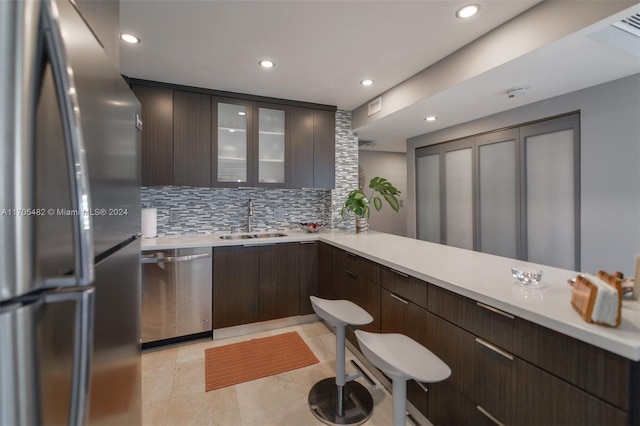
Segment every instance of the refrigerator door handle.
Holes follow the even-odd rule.
[[[74,350],[73,355],[72,382],[69,412],[68,426],[83,426],[87,424],[88,417],[92,351],[93,347],[93,335],[95,295],[93,287],[81,289],[70,288],[46,294],[44,298],[45,303],[55,303],[69,301],[75,302]]]
[[[73,76],[73,71],[67,59],[59,23],[59,18],[57,6],[53,0],[46,0],[42,2],[41,16],[41,23],[47,49],[49,53],[64,130],[71,191],[72,206],[76,213],[73,217],[74,223],[74,277],[56,277],[45,280],[44,287],[87,285],[92,284],[94,277],[93,234],[91,212],[91,200],[89,190],[89,178],[80,117],[79,104]]]

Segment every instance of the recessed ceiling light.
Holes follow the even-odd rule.
[[[425,119],[426,121],[431,122],[437,120],[437,117],[435,116],[427,116]]]
[[[132,34],[128,33],[121,33],[120,35],[120,39],[130,44],[138,44],[140,43],[140,39],[136,36]]]
[[[241,111],[237,113],[239,114],[237,115],[245,116],[246,114],[246,112],[242,111]]]
[[[480,7],[480,6],[475,4],[471,4],[463,7],[459,9],[456,13],[456,17],[460,18],[461,19],[465,19],[469,18],[473,16],[479,11]]]
[[[274,62],[270,60],[261,60],[259,63],[260,66],[264,68],[272,68],[275,66],[275,62]]]
[[[360,84],[364,86],[369,86],[373,85],[374,81],[371,79],[365,79],[361,81]]]

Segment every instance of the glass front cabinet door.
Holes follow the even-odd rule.
[[[286,133],[286,108],[275,105],[257,103],[237,99],[213,98],[213,121],[217,128],[213,139],[212,160],[212,187],[285,187],[286,181],[285,171]]]
[[[258,117],[254,117],[254,122],[257,121],[257,132],[258,164],[257,183],[261,186],[264,184],[281,186],[285,184],[285,110],[257,105],[255,109]]]
[[[212,170],[212,186],[231,187],[248,186],[252,183],[253,175],[250,165],[251,143],[252,137],[249,124],[252,117],[252,106],[250,102],[233,99],[213,99],[213,121],[216,125],[213,147]]]

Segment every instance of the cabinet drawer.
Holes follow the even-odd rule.
[[[372,323],[379,331],[380,325],[380,287],[376,284],[334,263],[333,268],[333,281],[336,298],[349,300],[356,304],[369,313],[374,318]]]
[[[376,284],[380,285],[380,269],[379,265],[354,254],[334,247],[332,255],[333,259],[333,262],[354,273],[365,278],[370,281]]]
[[[634,423],[627,419],[627,414],[621,410],[540,369],[521,360],[518,366],[517,378],[519,384],[516,403],[518,409],[513,423],[519,425],[574,425],[578,426],[597,425],[629,425]]]
[[[492,421],[478,409],[478,405],[454,387],[445,381],[437,383],[430,384],[428,394],[429,414],[428,419],[436,426],[461,426],[465,425],[482,426],[495,426],[496,424]]]
[[[456,325],[508,351],[513,353],[514,343],[515,317],[485,304],[471,300],[433,285],[429,285],[428,310]]]
[[[381,270],[381,286],[393,293],[404,298],[413,303],[426,309],[427,307],[427,283],[424,282],[401,272],[388,268],[383,267]]]
[[[427,322],[429,349],[446,363],[452,369],[452,375],[445,381],[504,424],[510,424],[513,417],[515,385],[517,358],[503,349],[485,341],[462,329],[430,313]]]
[[[518,356],[547,371],[626,411],[630,409],[628,398],[632,391],[630,383],[631,369],[637,369],[639,364],[606,351],[540,326],[525,320],[516,319],[515,352]]]

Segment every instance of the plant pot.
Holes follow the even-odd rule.
[[[368,218],[362,217],[356,217],[356,233],[363,233],[367,232],[369,227]]]

